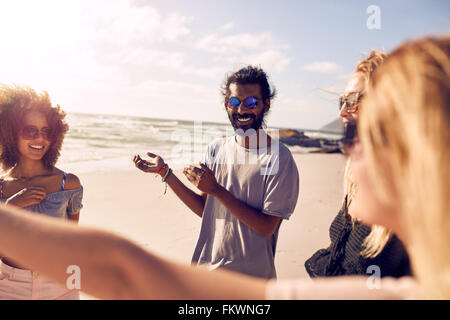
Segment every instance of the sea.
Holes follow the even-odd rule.
[[[132,116],[77,113],[67,113],[66,120],[70,128],[65,138],[57,166],[66,171],[80,172],[90,172],[124,170],[136,170],[132,161],[134,155],[139,155],[144,158],[148,152],[159,155],[175,169],[180,169],[192,163],[197,163],[202,160],[208,145],[213,139],[235,135],[230,123],[218,123],[194,121],[159,119]],[[302,131],[308,136],[314,138],[337,139],[341,137],[341,133],[336,133],[317,130],[306,130],[298,128],[292,128]],[[297,146],[289,147],[292,153],[309,153],[310,149]],[[268,128],[268,130],[282,129],[284,128]]]

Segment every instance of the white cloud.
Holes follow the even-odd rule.
[[[199,102],[199,97],[202,97],[202,101],[207,101],[211,102],[219,96],[218,92],[213,92],[209,86],[200,84],[192,83],[171,80],[165,81],[149,80],[140,84],[134,89],[136,92],[140,92],[146,95],[149,95],[169,98],[169,100],[186,103],[187,101],[192,102]]]
[[[134,58],[146,62],[157,61],[160,66],[183,66],[188,70],[184,56],[173,51],[169,54],[156,52],[152,49],[155,45],[170,44],[190,33],[189,25],[193,18],[175,12],[163,13],[142,1],[132,3],[126,0],[117,0],[113,1],[99,0],[94,2],[86,0],[68,1],[43,0],[38,2],[29,0],[1,1],[0,20],[0,31],[2,42],[2,50],[0,50],[0,81],[8,82],[13,81],[31,84],[37,82],[69,87],[76,81],[89,81],[93,79],[108,80],[112,75],[119,76],[121,71],[126,69],[125,63],[131,63]]]
[[[147,47],[156,43],[167,41],[172,42],[190,33],[189,25],[193,19],[192,17],[184,16],[179,13],[175,12],[164,14],[152,6],[133,3],[124,0],[107,1],[104,0],[96,2],[97,6],[93,6],[88,3],[84,9],[84,20],[91,32],[90,39],[100,43],[100,45],[131,45],[141,47]]]
[[[137,0],[130,2],[123,0],[117,0],[110,7],[108,1],[102,3],[109,7],[104,10],[87,9],[87,16],[86,21],[92,33],[89,37],[89,46],[94,48],[94,58],[100,64],[107,66],[117,66],[126,72],[132,67],[138,67],[142,69],[133,71],[140,73],[139,78],[146,79],[152,78],[159,72],[167,70],[194,77],[215,78],[224,74],[227,68],[221,66],[208,66],[194,56],[189,56],[189,50],[185,49],[192,47],[192,43],[184,41],[191,32],[189,26],[194,17],[188,17],[176,12],[171,12],[164,14],[145,1]],[[224,26],[228,29],[233,27],[232,22]],[[152,70],[155,66],[159,70]],[[122,75],[124,81],[127,76]]]
[[[231,35],[224,35],[219,32],[207,35],[203,37],[195,43],[195,47],[201,50],[213,53],[226,54],[234,54],[242,52],[242,50],[251,50],[251,51],[277,48],[282,49],[287,49],[289,46],[278,44],[275,40],[272,34],[267,32],[261,33],[259,34],[243,33]]]
[[[195,118],[201,116],[202,120],[227,121],[226,113],[222,109],[219,87],[225,73],[231,70],[234,64],[259,64],[270,73],[286,70],[292,60],[288,53],[289,45],[280,41],[270,32],[253,33],[236,31],[235,23],[230,22],[217,28],[209,34],[192,34],[191,25],[193,18],[178,12],[167,12],[155,8],[150,1],[138,0],[128,1],[124,0],[106,1],[75,0],[71,1],[44,0],[37,2],[33,0],[0,0],[0,32],[2,41],[0,53],[0,82],[26,84],[49,92],[54,102],[62,105],[67,111],[132,114],[172,118]]]
[[[247,33],[240,33],[228,35],[223,35],[223,26],[218,32],[212,33],[202,37],[194,43],[195,48],[206,52],[215,54],[214,62],[225,61],[233,66],[250,64],[255,65],[261,65],[262,68],[275,72],[282,72],[288,66],[292,59],[286,55],[285,50],[289,49],[289,45],[281,43],[274,38],[273,34],[266,32],[257,34]]]
[[[235,26],[234,22],[230,22],[226,24],[221,27],[220,26],[220,30],[224,31],[229,30],[234,28]]]
[[[134,67],[141,68],[141,71],[151,69],[157,67],[183,74],[197,77],[210,78],[216,79],[221,76],[226,72],[226,68],[219,66],[208,67],[202,66],[194,66],[189,64],[189,60],[185,52],[177,51],[170,51],[147,48],[124,48],[124,49],[106,54],[104,58],[105,63],[109,65],[120,65],[126,68]]]
[[[306,71],[320,73],[332,73],[340,71],[344,68],[343,67],[334,62],[328,61],[317,61],[311,63],[307,65],[302,66],[301,69]]]
[[[260,65],[264,69],[275,72],[282,72],[288,65],[292,59],[288,57],[283,53],[281,51],[272,49],[268,49],[268,50],[253,54],[241,57],[235,56],[228,59],[232,63],[244,65]]]

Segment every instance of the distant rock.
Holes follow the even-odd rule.
[[[321,131],[325,131],[332,132],[340,133],[344,131],[344,127],[343,124],[342,119],[339,118],[335,120],[320,128]]]
[[[300,146],[310,148],[316,148],[314,152],[328,153],[335,152],[340,152],[337,140],[319,139],[310,138],[300,131],[292,129],[280,129],[278,133],[279,140],[284,144],[291,146]]]
[[[313,150],[309,153],[342,153],[341,148],[338,146],[331,146],[327,147],[323,147],[317,150]]]

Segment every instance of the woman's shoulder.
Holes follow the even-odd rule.
[[[81,182],[80,180],[75,174],[71,173],[67,173],[55,167],[53,173],[56,175],[65,175],[64,188],[64,190],[73,190],[81,188]]]
[[[70,173],[67,173],[66,176],[65,190],[72,190],[81,188],[81,182],[79,178],[74,174]]]

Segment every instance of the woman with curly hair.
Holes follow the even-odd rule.
[[[40,214],[68,220],[77,223],[79,219],[83,189],[78,178],[72,174],[68,174],[55,167],[68,126],[64,120],[65,114],[58,106],[52,107],[49,96],[46,91],[40,94],[28,87],[0,85],[0,163],[2,168],[0,176],[0,201],[6,204],[18,207]],[[36,272],[28,270],[4,255],[1,259],[0,288],[0,299],[79,299],[79,292],[67,289],[40,275]]]

